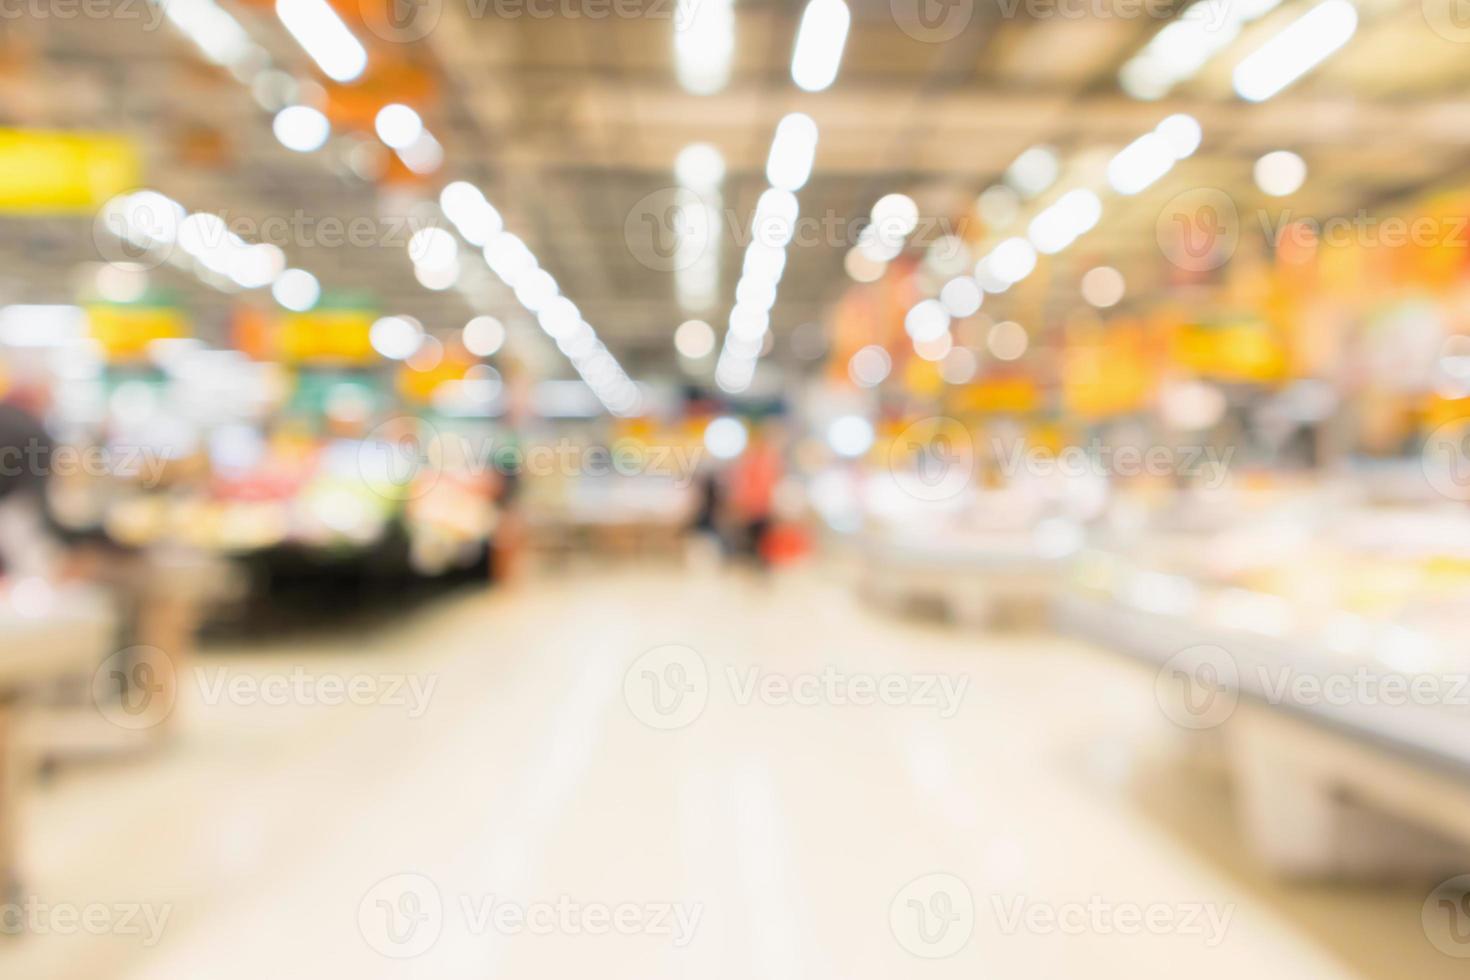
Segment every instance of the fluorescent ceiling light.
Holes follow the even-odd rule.
[[[919,302],[906,313],[904,324],[906,332],[915,342],[932,341],[948,331],[951,319],[948,310],[939,300],[927,299]]]
[[[458,259],[458,245],[452,234],[440,227],[430,226],[419,230],[412,235],[408,244],[408,253],[413,264],[430,269],[442,269],[452,266]]]
[[[675,10],[674,35],[677,77],[684,88],[693,94],[708,95],[722,90],[728,82],[734,46],[734,18],[731,0],[679,0]]]
[[[1358,12],[1349,0],[1326,0],[1287,26],[1238,64],[1233,75],[1234,88],[1242,98],[1256,102],[1267,100],[1297,80],[1345,44],[1355,33],[1358,23]]]
[[[693,143],[683,148],[675,159],[674,170],[676,178],[681,185],[697,191],[708,190],[718,187],[725,175],[725,164],[722,156],[717,148],[707,143]]]
[[[1025,239],[1013,237],[1000,242],[982,263],[988,271],[1003,283],[1014,284],[1026,278],[1035,268],[1037,261],[1037,255],[1033,246]]]
[[[273,131],[280,143],[288,149],[298,152],[312,152],[324,145],[331,133],[330,122],[324,114],[310,106],[294,105],[282,109],[273,119]]]
[[[420,138],[424,131],[422,119],[414,109],[401,103],[394,103],[383,106],[376,114],[374,124],[376,133],[384,144],[395,149],[407,148]]]
[[[276,12],[285,27],[328,77],[340,83],[349,82],[359,77],[365,69],[368,61],[367,51],[337,14],[325,0],[276,0]]]
[[[1176,159],[1175,151],[1169,140],[1155,132],[1150,132],[1138,138],[1113,157],[1107,168],[1107,177],[1114,190],[1123,195],[1132,195],[1142,191],[1166,174],[1172,167]]]
[[[1155,129],[1156,133],[1164,138],[1170,145],[1177,159],[1183,159],[1193,154],[1202,141],[1202,130],[1198,121],[1188,114],[1175,113],[1162,120]]]
[[[789,114],[783,118],[776,129],[767,163],[766,174],[771,185],[780,190],[795,192],[805,185],[811,173],[818,136],[817,124],[809,116],[800,112]]]
[[[1176,19],[1160,30],[1144,48],[1124,65],[1119,74],[1120,85],[1134,98],[1149,100],[1161,99],[1176,85],[1194,76],[1210,59],[1230,45],[1240,33],[1243,26],[1258,19],[1277,7],[1282,0],[1196,0]]]
[[[1076,189],[1064,195],[1034,218],[1028,227],[1028,237],[1037,250],[1046,254],[1053,254],[1066,248],[1078,237],[1095,226],[1101,216],[1101,202],[1095,193],[1086,189]]]
[[[498,212],[477,188],[465,181],[457,181],[445,186],[440,196],[440,208],[468,242],[482,247],[496,234],[503,230],[503,220]]]
[[[304,270],[292,268],[284,271],[276,280],[272,288],[272,295],[279,304],[289,310],[300,312],[310,309],[318,300],[321,292],[319,283],[315,276]]]
[[[161,5],[167,18],[189,37],[212,62],[227,67],[241,64],[258,48],[241,25],[228,13],[211,0],[169,0]]]
[[[1027,197],[1033,197],[1045,191],[1057,178],[1060,167],[1055,151],[1046,146],[1037,146],[1029,149],[1020,155],[1006,171],[1005,180]]]
[[[408,169],[417,174],[426,175],[437,171],[444,161],[443,147],[428,130],[424,129],[412,144],[396,151],[400,159]]]
[[[491,270],[509,286],[513,289],[524,275],[537,268],[538,264],[534,255],[519,237],[509,231],[503,231],[491,237],[484,249],[484,257]]]
[[[799,26],[792,61],[792,78],[798,87],[809,92],[817,92],[828,88],[835,80],[839,71],[844,47],[850,24],[850,13],[843,0],[811,0],[805,10]]]

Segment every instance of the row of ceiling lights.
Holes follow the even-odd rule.
[[[1093,191],[1081,188],[1066,193],[1030,221],[1026,236],[1001,240],[976,266],[973,278],[963,275],[944,284],[937,299],[921,300],[906,316],[905,325],[920,355],[938,361],[950,351],[949,322],[978,312],[984,292],[1000,293],[1027,277],[1036,266],[1038,253],[1055,255],[1097,224],[1101,217],[1101,201]],[[1140,98],[1157,98],[1194,73],[1238,34],[1242,26],[1270,12],[1281,0],[1259,0],[1244,4],[1199,0],[1124,67],[1121,79],[1126,90]],[[1240,97],[1259,102],[1280,92],[1346,43],[1356,29],[1357,13],[1348,0],[1325,0],[1271,37],[1237,65],[1233,82]],[[1153,184],[1198,147],[1202,134],[1198,122],[1186,114],[1174,114],[1118,152],[1109,162],[1105,176],[1114,192],[1135,195]],[[859,281],[876,281],[889,261],[902,251],[904,239],[917,221],[917,209],[904,195],[889,195],[876,203],[867,232],[847,257],[848,274]],[[1019,156],[1005,173],[1005,181],[980,195],[981,214],[997,228],[1013,220],[1022,197],[1036,197],[1048,190],[1060,175],[1060,164],[1051,148],[1037,145]],[[1264,155],[1254,166],[1257,185],[1275,197],[1295,192],[1306,177],[1305,162],[1287,150]],[[1107,307],[1121,301],[1125,287],[1120,272],[1100,266],[1083,276],[1083,297],[1094,306]],[[887,374],[888,367],[869,352],[853,361],[855,381],[870,386]],[[899,216],[895,237],[893,215]]]
[[[637,411],[639,396],[636,387],[570,301],[519,238],[505,230],[499,214],[473,185],[457,181],[443,188],[441,207],[467,241],[484,249],[485,262],[510,287],[606,407],[619,415]],[[341,83],[357,80],[367,68],[367,50],[325,0],[277,0],[275,10],[283,25],[329,79]],[[168,9],[172,18],[213,61],[231,68],[240,76],[264,55],[238,22],[212,0],[172,0]],[[443,166],[443,149],[414,108],[395,102],[380,109],[373,122],[377,136],[412,171],[425,175]],[[408,245],[418,282],[430,290],[441,290],[457,282],[461,270],[456,239],[441,227],[417,231]],[[281,144],[299,153],[321,149],[331,135],[330,121],[316,108],[298,103],[279,109],[272,127]],[[380,319],[371,333],[376,350],[392,359],[409,360],[432,340],[412,318],[397,316]],[[242,287],[271,284],[277,301],[289,309],[309,309],[320,295],[319,283],[304,270],[286,269],[282,267],[270,282],[255,282],[257,275],[238,283]],[[478,356],[490,356],[504,341],[504,326],[489,316],[478,316],[464,328],[465,347]],[[272,249],[279,256],[276,246],[262,245],[251,249]]]
[[[469,244],[481,246],[484,263],[512,290],[518,302],[535,317],[539,326],[565,355],[602,404],[617,416],[637,413],[641,399],[636,386],[571,300],[563,295],[553,275],[541,268],[532,250],[517,236],[506,229],[499,213],[478,188],[461,180],[445,186],[438,201],[445,215]],[[457,264],[458,244],[444,228],[421,229],[410,243],[410,255],[418,266],[443,267]],[[476,342],[475,333],[494,329],[483,320],[476,320],[466,327],[465,339],[467,348]]]
[[[768,345],[770,313],[775,303],[799,213],[796,192],[806,185],[812,171],[820,132],[813,118],[800,112],[788,114],[778,123],[767,158],[766,176],[770,186],[759,198],[735,293],[736,302],[731,311],[715,372],[716,384],[732,395],[746,391],[753,381],[757,361]],[[791,68],[793,82],[804,91],[819,92],[831,86],[838,74],[852,15],[843,0],[810,0],[802,15],[793,49]]]
[[[137,272],[146,281],[146,268],[165,262],[193,272],[203,283],[225,292],[270,287],[276,300],[285,308],[298,311],[310,308],[317,300],[321,290],[316,278],[304,270],[286,267],[285,253],[274,243],[246,243],[217,215],[207,212],[189,213],[181,204],[156,190],[144,189],[112,199],[99,214],[98,226],[122,242],[127,259],[111,264],[125,272]]]
[[[1031,220],[1026,236],[1003,240],[976,265],[975,276],[953,278],[941,288],[939,300],[923,307],[916,319],[922,332],[931,332],[943,312],[946,337],[949,317],[973,314],[985,291],[1002,292],[1034,270],[1038,252],[1055,255],[1097,224],[1101,216],[1101,201],[1091,189],[1079,188],[1067,193]],[[1124,67],[1120,78],[1126,90],[1140,98],[1156,98],[1197,71],[1248,24],[1270,12],[1281,0],[1255,0],[1242,4],[1199,0]],[[1325,0],[1258,48],[1237,66],[1233,81],[1240,97],[1260,102],[1285,88],[1347,42],[1356,28],[1357,14],[1349,0]],[[1144,191],[1197,148],[1202,132],[1193,117],[1176,113],[1120,151],[1108,164],[1107,181],[1119,194],[1130,195]],[[792,80],[806,92],[829,88],[838,73],[851,15],[842,0],[812,0],[804,11],[792,59]],[[713,42],[704,51],[682,32],[675,42],[683,79],[692,92],[716,92],[728,79],[728,52],[733,50],[733,18],[726,2],[700,23]],[[769,311],[742,307],[737,298],[716,378],[729,391],[747,388],[766,336]],[[1052,186],[1060,170],[1055,155],[1047,147],[1034,147],[1021,156],[1007,173],[1008,183],[1030,198]],[[1257,162],[1257,181],[1269,194],[1291,193],[1305,173],[1299,157],[1281,151]],[[850,271],[860,258],[868,279],[902,248],[890,252],[892,235],[870,232],[849,257]],[[1098,268],[1083,293],[1104,307],[1122,299],[1121,276],[1113,269]],[[708,349],[709,330],[701,321],[690,321],[676,332],[676,346],[689,357]],[[931,338],[927,353],[943,345]],[[709,52],[716,57],[702,60],[697,55]],[[751,288],[763,296],[775,291]]]

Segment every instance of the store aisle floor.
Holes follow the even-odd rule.
[[[183,729],[175,747],[141,763],[68,771],[38,796],[31,811],[31,890],[53,904],[104,905],[118,924],[129,907],[144,934],[38,935],[0,945],[0,976],[148,980],[602,977],[609,980],[951,977],[1451,977],[1458,966],[1424,942],[1413,892],[1286,889],[1189,841],[1222,825],[1213,797],[1185,798],[1182,811],[1205,822],[1182,832],[1140,801],[1138,789],[1172,743],[1146,674],[1119,659],[1044,636],[989,636],[876,616],[836,584],[805,576],[771,582],[608,569],[494,594],[458,596],[365,635],[210,652],[183,691]]]

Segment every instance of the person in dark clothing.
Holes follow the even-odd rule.
[[[42,567],[52,549],[44,512],[45,483],[50,472],[54,443],[39,419],[25,408],[13,402],[0,402],[0,575],[17,574]]]
[[[54,444],[40,420],[19,405],[0,401],[0,500],[13,494],[27,491],[38,493],[43,489],[46,475],[50,469],[50,460]]]

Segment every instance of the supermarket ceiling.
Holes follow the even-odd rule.
[[[790,0],[414,0],[347,0],[333,4],[367,56],[355,78],[338,85],[286,28],[270,0],[172,0],[172,20],[144,0],[29,0],[29,12],[0,22],[0,123],[11,127],[122,132],[142,148],[142,182],[194,210],[220,213],[243,238],[272,241],[331,290],[374,294],[384,311],[414,315],[433,331],[452,332],[477,312],[533,324],[514,295],[458,234],[461,275],[450,286],[417,272],[407,244],[414,229],[445,222],[437,201],[446,182],[467,180],[481,191],[634,376],[674,371],[673,329],[696,314],[723,331],[741,281],[745,246],[778,123],[791,112],[809,114],[819,133],[811,176],[797,192],[801,216],[769,318],[778,361],[794,328],[820,318],[853,283],[843,264],[880,197],[908,194],[922,213],[907,247],[920,250],[952,232],[965,239],[971,264],[1073,188],[1095,189],[1103,206],[1094,226],[1041,263],[1025,285],[986,299],[986,311],[1055,320],[1079,303],[1080,274],[1100,262],[1121,268],[1135,297],[1175,275],[1159,243],[1172,200],[1218,188],[1242,214],[1342,215],[1456,180],[1470,153],[1470,25],[1456,18],[1456,0],[1359,0],[1354,30],[1328,18],[1298,30],[1297,48],[1328,47],[1319,64],[1278,93],[1254,100],[1237,94],[1238,65],[1325,0],[1201,0],[1192,7],[1152,0],[850,0],[851,27],[834,84],[810,93],[792,83],[792,53],[805,3]],[[73,294],[73,269],[107,251],[88,217],[10,216],[0,218],[4,301],[59,302]],[[1145,188],[1125,195],[1109,185],[1109,160],[1175,112],[1198,120],[1203,142]],[[378,111],[389,102],[412,106],[437,145],[409,163],[374,136]],[[323,111],[332,135],[311,153],[288,150],[272,131],[275,113],[293,103]],[[1267,198],[1251,179],[1257,158],[1279,148],[1301,155],[1311,178],[1287,198]],[[219,336],[232,297],[178,268],[163,270]],[[692,219],[683,187],[695,189],[718,230],[692,263],[664,239]],[[1007,179],[1045,185],[1010,218],[1004,194],[977,209],[979,195]],[[698,157],[677,177],[674,162],[693,143],[712,144],[719,158]],[[1053,150],[1057,173],[1033,156],[1018,172],[1011,165],[1037,145]],[[1305,57],[1283,41],[1277,60]],[[214,46],[213,61],[189,36]]]

